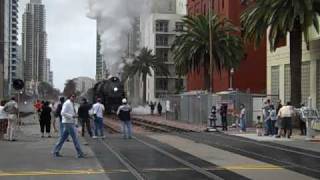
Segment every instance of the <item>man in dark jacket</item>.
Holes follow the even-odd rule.
[[[44,132],[46,128],[46,132],[49,139],[51,137],[50,133],[51,127],[51,111],[52,111],[50,107],[49,106],[50,103],[47,101],[48,102],[44,102],[44,107],[43,105],[42,110],[40,116],[40,124],[41,134],[41,138],[44,138]]]
[[[126,140],[126,138],[131,139],[132,137],[132,124],[130,115],[131,111],[131,107],[127,104],[127,100],[126,99],[122,99],[122,103],[124,104],[120,106],[117,111],[117,114],[122,123],[123,136]]]
[[[92,136],[92,132],[90,123],[90,119],[89,110],[91,109],[91,105],[89,104],[85,98],[81,100],[83,101],[82,102],[78,110],[78,114],[80,122],[81,122],[82,130],[82,136],[84,136],[85,132],[85,127],[87,128],[88,134],[89,134],[91,138]]]

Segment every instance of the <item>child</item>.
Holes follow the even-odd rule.
[[[262,136],[263,132],[263,128],[261,120],[261,116],[257,116],[257,120],[256,129],[257,136]]]

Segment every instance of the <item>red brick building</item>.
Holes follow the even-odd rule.
[[[260,48],[255,50],[252,46],[246,48],[246,55],[245,59],[241,62],[240,67],[236,69],[232,79],[232,87],[241,91],[245,91],[250,90],[251,93],[262,93],[266,92],[266,61],[267,57],[266,50],[266,39],[261,44]],[[246,5],[242,5],[240,0],[212,0],[212,8],[214,11],[216,13],[224,16],[231,20],[235,25],[240,26],[240,17],[241,13],[246,7]],[[230,79],[231,75],[229,70],[224,70],[221,74],[217,72],[214,73],[213,84],[213,88],[214,92],[222,91],[226,90],[230,88]],[[189,15],[206,14],[209,8],[209,0],[188,0],[187,6]],[[187,79],[187,91],[198,90],[202,90],[204,86],[203,85],[203,74],[200,70],[188,74]]]

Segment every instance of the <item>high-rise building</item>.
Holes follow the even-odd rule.
[[[99,81],[103,80],[104,76],[103,78],[104,65],[103,60],[103,56],[101,52],[101,36],[99,30],[99,20],[97,20],[97,28],[96,45],[96,81]]]
[[[0,3],[0,75],[0,98],[6,97],[11,95],[11,84],[13,78],[14,80],[16,74],[17,54],[18,44],[17,46],[18,25],[17,27],[18,21],[18,0],[2,0]]]
[[[3,0],[1,1],[0,2],[0,98],[4,97],[6,93],[6,88],[5,88],[8,81],[8,73],[7,68],[8,70],[9,54],[9,9],[9,5],[8,0]]]
[[[22,47],[23,49],[22,54],[22,58],[24,62],[24,77],[26,84],[26,89],[33,89],[39,82],[44,81],[48,81],[47,60],[47,44],[46,21],[46,17],[45,6],[43,5],[41,0],[30,0],[30,3],[27,3],[25,11],[23,15],[22,43]]]
[[[93,88],[96,82],[94,79],[87,77],[78,77],[72,80],[75,82],[76,86],[76,91],[80,92],[81,93],[85,93],[91,88]]]
[[[165,0],[163,1],[155,1],[153,8],[151,13],[145,17],[142,17],[141,24],[141,44],[142,46],[152,50],[159,60],[164,62],[166,65],[170,74],[167,76],[162,76],[156,72],[152,72],[152,76],[147,76],[147,84],[146,101],[154,101],[158,98],[163,97],[167,95],[174,94],[180,89],[185,86],[185,82],[184,78],[179,78],[176,73],[174,64],[173,59],[173,55],[171,51],[171,47],[176,37],[176,36],[180,34],[183,27],[181,21],[182,15],[177,14],[176,9],[176,0]]]

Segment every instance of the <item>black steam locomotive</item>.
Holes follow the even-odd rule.
[[[123,97],[124,98],[125,97],[124,86],[120,79],[117,77],[112,77],[110,78],[96,83],[93,89],[93,99],[95,103],[96,98],[101,98],[104,105],[106,109],[106,112],[109,113],[116,112],[118,107],[121,105]]]

